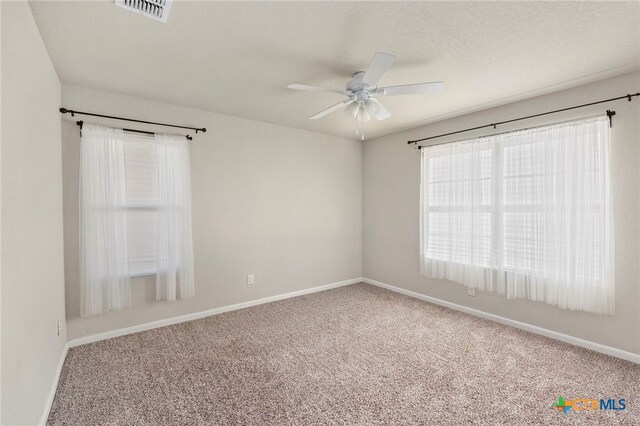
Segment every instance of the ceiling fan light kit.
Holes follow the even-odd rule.
[[[443,90],[444,86],[443,81],[384,87],[378,87],[378,83],[391,67],[396,56],[386,53],[376,53],[367,71],[359,71],[353,74],[352,78],[346,83],[345,90],[340,90],[302,84],[290,84],[287,88],[296,90],[339,93],[345,95],[346,99],[314,115],[310,119],[319,119],[346,106],[345,113],[357,119],[357,128],[356,132],[364,141],[364,122],[369,121],[373,117],[380,121],[384,120],[391,115],[386,109],[375,97],[380,96],[436,93]]]

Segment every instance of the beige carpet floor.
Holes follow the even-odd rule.
[[[367,284],[358,284],[259,306],[73,348],[68,353],[48,423],[52,425],[102,425],[319,424],[528,425],[575,424],[640,424],[640,366],[635,364],[393,293]],[[560,413],[552,407],[559,395],[568,398],[626,398],[627,412],[596,411]]]

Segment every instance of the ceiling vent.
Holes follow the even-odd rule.
[[[171,6],[172,0],[115,0],[116,5],[129,10],[139,13],[143,15],[162,22],[166,22]]]

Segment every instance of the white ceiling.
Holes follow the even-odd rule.
[[[286,89],[287,84],[296,82],[342,88],[354,71],[366,69],[376,51],[396,54],[396,64],[380,83],[384,86],[444,79],[447,89],[439,94],[381,98],[393,117],[381,122],[367,122],[366,135],[371,138],[457,114],[536,95],[639,69],[640,65],[640,2],[231,2],[174,2],[167,23],[161,23],[114,6],[114,1],[93,2],[30,2],[36,21],[53,62],[62,82],[182,105],[298,128],[355,138],[355,120],[340,112],[312,122],[308,117],[342,99],[340,94],[301,92]]]

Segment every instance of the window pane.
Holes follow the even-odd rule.
[[[433,259],[456,263],[489,267],[491,260],[491,214],[490,210],[492,194],[491,181],[491,150],[484,144],[466,145],[441,150],[428,160],[429,180],[427,184],[427,198],[428,212],[426,220],[427,256]]]
[[[155,274],[157,267],[157,164],[155,145],[151,137],[132,134],[125,134],[125,155],[126,171],[128,244],[130,272],[132,276],[137,276]]]
[[[428,243],[427,256],[434,259],[478,266],[490,267],[491,253],[491,212],[434,212],[429,215],[428,232]]]
[[[146,209],[129,209],[127,213],[129,261],[130,265],[130,270],[132,275],[139,275],[143,273],[155,273],[157,254],[157,211]]]
[[[157,166],[155,145],[150,137],[126,134],[125,139],[126,184],[128,205],[150,205],[155,206],[157,201]]]

